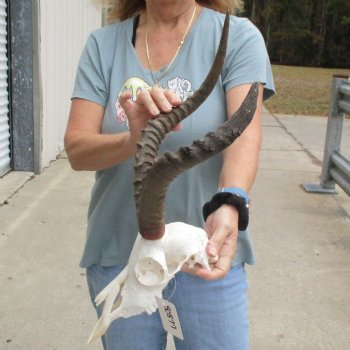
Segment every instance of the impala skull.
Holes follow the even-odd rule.
[[[204,82],[198,90],[178,107],[167,113],[161,113],[157,119],[150,120],[142,133],[142,138],[138,145],[136,156],[134,190],[139,228],[139,232],[129,259],[129,263],[121,273],[108,285],[101,292],[95,299],[97,305],[104,303],[102,314],[90,337],[89,342],[93,341],[104,334],[113,320],[122,317],[128,317],[146,312],[150,314],[157,310],[155,296],[161,297],[162,291],[186,261],[191,267],[198,263],[209,270],[208,258],[206,252],[207,236],[204,230],[184,223],[174,223],[165,225],[164,218],[164,205],[167,188],[173,179],[184,171],[202,162],[220,152],[235,141],[249,124],[255,114],[258,92],[258,83],[253,84],[247,96],[238,110],[231,118],[214,132],[209,133],[201,139],[194,141],[191,146],[183,146],[176,153],[168,152],[161,157],[157,157],[158,146],[170,130],[196,110],[207,98],[216,84],[221,72],[226,52],[229,20],[229,15],[226,16],[219,47],[213,65]]]
[[[157,308],[155,297],[162,298],[162,291],[168,283],[181,268],[186,261],[191,268],[198,263],[209,270],[208,258],[206,254],[207,235],[204,230],[181,222],[177,222],[166,225],[165,232],[162,238],[155,240],[146,240],[139,234],[136,240],[127,266],[95,299],[96,304],[99,305],[104,302],[103,312],[90,337],[89,342],[91,342],[103,335],[113,321],[120,317],[128,317],[146,312],[149,314],[153,313]]]

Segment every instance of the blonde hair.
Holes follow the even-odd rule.
[[[93,2],[98,2],[105,6],[106,5],[110,10],[108,14],[108,20],[111,21],[119,20],[121,21],[134,16],[140,12],[145,9],[145,0],[96,0]],[[201,5],[223,13],[228,12],[233,15],[240,0],[197,0],[197,3]]]

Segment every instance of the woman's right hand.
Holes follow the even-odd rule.
[[[136,101],[132,101],[132,93],[128,91],[122,93],[119,97],[119,101],[128,118],[130,134],[131,140],[136,143],[141,139],[141,130],[146,126],[148,119],[157,118],[160,112],[170,112],[172,108],[181,104],[181,99],[173,92],[169,90],[165,90],[159,87],[154,87],[151,89],[146,89],[141,91],[137,96]],[[181,127],[179,125],[173,130],[177,130]]]

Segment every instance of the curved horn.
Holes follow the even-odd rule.
[[[213,65],[201,87],[189,98],[178,107],[173,109],[170,113],[161,113],[157,119],[150,120],[142,133],[142,138],[138,145],[136,157],[134,189],[140,234],[147,239],[158,239],[164,232],[164,202],[166,191],[171,181],[183,171],[205,160],[211,156],[219,152],[230,144],[236,139],[249,123],[254,114],[255,108],[253,103],[243,103],[237,114],[241,115],[234,118],[237,122],[243,118],[248,122],[239,124],[233,123],[233,125],[226,123],[218,129],[217,133],[209,133],[204,139],[194,142],[191,147],[183,147],[175,154],[169,153],[155,162],[159,145],[170,130],[193,112],[202,104],[212,91],[220,75],[226,54],[227,42],[229,27],[229,14],[226,14],[225,21],[219,46]],[[253,91],[257,89],[255,84],[246,100],[256,100],[256,96]],[[228,134],[232,136],[223,136],[228,127],[236,129]],[[248,105],[250,106],[249,119],[243,111]],[[160,172],[164,177],[160,185],[159,180]],[[192,153],[196,149],[194,153],[195,157],[183,155]],[[150,180],[156,174],[157,181]],[[227,141],[221,142],[221,138]],[[202,145],[198,149],[197,145]]]
[[[206,136],[199,140],[195,140],[191,146],[183,146],[175,153],[171,152],[167,152],[160,158],[156,159],[153,165],[149,170],[143,184],[143,191],[139,203],[139,207],[138,216],[140,233],[143,232],[147,234],[148,238],[154,236],[158,237],[164,226],[164,205],[167,189],[173,179],[186,170],[204,161],[218,153],[233,143],[244,131],[251,121],[255,113],[259,89],[259,83],[254,83],[245,99],[238,110],[228,121],[223,124],[214,132],[209,132]]]
[[[205,100],[209,95],[213,89],[221,73],[226,53],[228,33],[229,31],[229,15],[227,12],[217,53],[212,67],[205,80],[197,91],[179,106],[168,113],[161,113],[157,119],[153,119],[148,122],[146,128],[142,130],[142,137],[137,146],[135,170],[134,190],[135,194],[135,199],[137,211],[139,211],[139,199],[142,193],[143,179],[146,175],[148,170],[152,165],[157,155],[158,148],[161,142],[167,134],[177,125],[188,116],[194,112]]]

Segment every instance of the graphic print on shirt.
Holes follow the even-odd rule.
[[[167,88],[172,91],[176,93],[181,99],[183,101],[184,101],[190,96],[194,93],[191,82],[189,80],[177,77],[174,78],[168,81],[167,85],[168,84]]]
[[[123,85],[121,90],[115,102],[116,114],[117,123],[122,124],[124,124],[127,128],[128,126],[128,120],[126,114],[124,110],[121,106],[119,100],[120,93],[121,94],[129,90],[132,94],[132,101],[136,101],[137,96],[142,90],[146,89],[150,89],[150,86],[142,79],[137,77],[133,77],[128,79],[127,79]]]
[[[118,124],[124,124],[128,129],[128,121],[127,116],[124,110],[120,105],[119,98],[120,94],[126,91],[130,91],[132,94],[132,100],[136,101],[137,96],[142,90],[146,89],[150,89],[151,87],[147,82],[142,79],[138,77],[134,77],[127,79],[123,85],[121,90],[117,98],[115,103],[116,115],[116,120]],[[194,93],[191,82],[189,80],[177,77],[168,80],[166,87],[162,86],[162,88],[170,90],[174,92],[184,101],[190,96]]]

